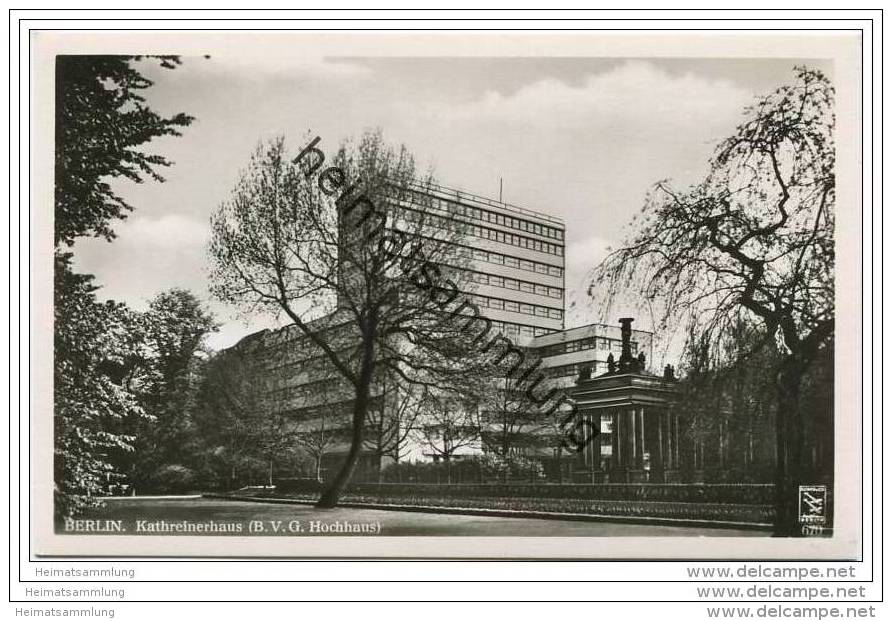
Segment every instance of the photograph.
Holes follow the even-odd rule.
[[[46,346],[42,406],[32,408],[32,532],[39,554],[236,555],[423,557],[549,557],[852,558],[861,546],[861,246],[859,37],[852,35],[599,33],[178,32],[174,33],[34,32],[32,101],[39,150],[31,169],[44,191],[32,197],[34,278],[47,310],[31,333]]]

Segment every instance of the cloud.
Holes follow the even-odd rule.
[[[202,297],[206,297],[207,283],[205,271],[205,249],[210,233],[208,224],[176,214],[154,218],[133,217],[114,226],[118,236],[112,244],[101,239],[89,238],[78,240],[75,247],[75,266],[79,271],[97,275],[97,284],[103,288],[97,293],[101,299],[113,299],[125,302],[137,309],[144,308],[146,301],[159,292],[172,287],[183,287],[192,290]]]
[[[361,78],[373,72],[368,67],[345,60],[304,54],[304,50],[296,49],[292,55],[283,54],[279,51],[273,54],[260,47],[256,49],[241,49],[231,52],[214,53],[211,57],[208,67],[212,70],[217,70],[223,73],[233,73],[253,79],[263,79],[273,77],[324,79]]]
[[[592,270],[597,265],[607,256],[608,248],[617,245],[610,240],[597,236],[592,236],[582,240],[569,242],[566,247],[565,266],[566,271],[565,278],[567,312],[566,323],[567,327],[572,327],[593,322],[591,303],[586,291],[589,284]]]
[[[630,61],[605,72],[586,76],[578,86],[554,79],[541,80],[524,86],[513,93],[506,95],[490,90],[477,100],[455,106],[437,104],[428,108],[428,112],[449,120],[469,120],[510,123],[547,128],[572,129],[580,126],[606,128],[629,126],[651,129],[660,126],[672,132],[678,127],[720,122],[730,115],[736,116],[751,97],[750,92],[726,80],[710,79],[692,74],[673,75],[645,61]]]
[[[134,218],[125,225],[119,227],[119,236],[125,243],[162,250],[167,249],[179,249],[190,246],[203,246],[208,242],[210,231],[208,223],[189,218],[179,214],[168,214],[157,219],[143,218]]]

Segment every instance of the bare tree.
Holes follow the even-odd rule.
[[[538,404],[528,396],[528,391],[516,385],[510,378],[504,377],[496,380],[487,386],[486,396],[481,404],[481,441],[485,450],[498,456],[506,466],[518,455],[540,444],[548,427],[547,416],[543,415]],[[503,471],[503,477],[507,480],[508,472],[507,466]]]
[[[451,483],[451,463],[460,449],[480,446],[480,423],[478,406],[475,400],[462,397],[455,392],[432,389],[425,391],[422,402],[423,412],[419,421],[417,434],[424,447],[436,457],[447,463],[447,482]]]
[[[323,481],[323,464],[325,456],[330,453],[333,448],[344,441],[344,432],[343,417],[339,416],[330,406],[316,409],[303,424],[299,425],[295,435],[296,444],[305,450],[313,461],[315,477],[317,481]]]
[[[660,330],[686,322],[715,344],[710,349],[716,356],[729,349],[718,345],[740,321],[758,323],[761,334],[757,347],[774,346],[780,354],[775,373],[777,444],[777,533],[790,536],[796,532],[796,496],[803,450],[803,425],[800,395],[803,379],[813,361],[832,343],[834,328],[834,211],[835,207],[834,90],[826,77],[817,71],[798,67],[795,82],[763,97],[746,110],[746,118],[734,135],[720,143],[712,159],[710,170],[703,182],[686,191],[677,191],[664,182],[658,183],[649,196],[633,235],[598,267],[590,292],[611,296],[629,292],[638,293],[644,304],[661,307]]]
[[[403,457],[407,446],[412,440],[417,430],[417,421],[421,412],[424,389],[417,385],[400,381],[395,377],[385,375],[376,385],[378,397],[376,403],[369,411],[365,447],[377,458],[377,476],[380,483],[383,473],[383,458],[390,458],[396,463]]]
[[[448,216],[434,216],[427,185],[431,181],[418,175],[413,159],[404,148],[389,148],[378,133],[367,133],[356,143],[346,142],[332,159],[333,166],[323,170],[324,157],[316,138],[294,158],[288,156],[283,138],[259,147],[230,197],[212,218],[212,287],[218,298],[252,309],[284,314],[341,376],[352,392],[351,442],[342,467],[322,495],[318,506],[335,506],[360,457],[376,379],[386,370],[406,382],[431,386],[448,382],[450,375],[472,371],[470,337],[456,322],[444,321],[444,311],[458,297],[466,274],[453,242],[465,236],[467,226]],[[438,266],[442,263],[454,267],[447,278]]]

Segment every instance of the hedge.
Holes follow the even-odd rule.
[[[427,484],[402,483],[357,483],[349,486],[345,491],[349,495],[398,498],[499,498],[526,498],[584,500],[648,501],[663,502],[743,504],[748,505],[769,505],[774,503],[774,486],[770,484],[563,484]]]
[[[465,508],[614,516],[633,517],[653,517],[696,520],[725,521],[755,523],[772,523],[774,518],[774,507],[762,505],[627,501],[593,500],[547,498],[523,498],[511,497],[477,498],[394,496],[367,496],[350,493],[341,498],[342,502],[373,504],[387,504],[432,507]]]

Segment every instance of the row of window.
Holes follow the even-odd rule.
[[[557,332],[557,330],[553,329],[499,321],[491,321],[492,330],[507,336],[523,336],[528,337],[541,336]]]
[[[297,385],[287,385],[279,387],[271,382],[267,385],[267,397],[278,403],[296,401],[304,402],[308,400],[323,401],[346,397],[351,393],[345,385],[329,378],[324,378]]]
[[[564,231],[558,228],[516,217],[452,201],[431,196],[422,192],[413,191],[416,203],[423,206],[429,205],[440,210],[473,219],[560,240],[564,240]]]
[[[461,231],[479,238],[486,239],[553,255],[563,256],[564,252],[563,245],[554,244],[529,237],[507,233],[503,231],[482,226],[469,224],[442,216],[432,214],[412,209],[402,209],[404,216],[410,221],[422,221],[427,224],[449,230]]]
[[[486,285],[541,295],[559,299],[562,298],[563,293],[562,289],[539,284],[496,275],[479,272],[473,272],[471,278],[473,282],[477,284]]]
[[[546,368],[542,370],[543,374],[548,378],[578,377],[583,367],[587,366],[591,369],[594,376],[598,371],[599,366],[605,367],[605,363],[597,361],[590,361],[590,362],[570,364]]]
[[[480,295],[468,295],[467,299],[482,308],[486,307],[499,310],[518,313],[559,320],[563,318],[563,311],[558,309],[550,308],[542,306]]]
[[[464,256],[469,257],[477,261],[481,261],[514,268],[535,273],[548,275],[559,278],[563,278],[563,268],[538,262],[520,258],[496,252],[475,248],[461,244],[453,243],[452,246],[456,247],[455,256]],[[431,239],[426,237],[422,237],[422,239]]]
[[[546,357],[586,350],[598,349],[601,350],[608,350],[619,353],[622,349],[621,340],[598,337],[590,337],[586,338],[547,346],[538,349],[539,356]],[[631,346],[632,355],[637,354],[638,346],[637,342],[632,341]]]

